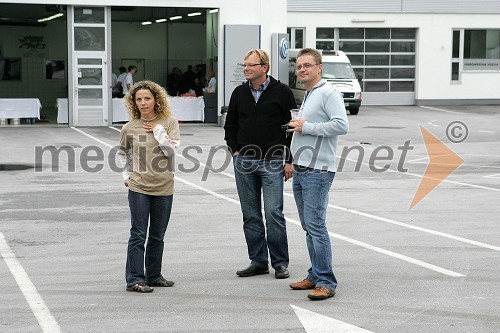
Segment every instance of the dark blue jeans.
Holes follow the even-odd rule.
[[[337,285],[337,281],[332,269],[332,252],[329,234],[326,225],[326,212],[329,198],[328,194],[334,178],[335,174],[334,172],[325,171],[302,167],[294,165],[293,178],[293,192],[297,207],[300,220],[302,227],[306,232],[306,242],[311,263],[306,279],[316,284],[317,287],[322,286],[335,291]]]
[[[162,277],[161,273],[164,244],[164,237],[170,217],[173,199],[173,195],[167,196],[153,196],[136,192],[129,190],[128,197],[131,216],[131,222],[130,237],[128,242],[128,246],[126,266],[126,277],[127,287],[140,282],[148,282],[156,280]],[[145,252],[145,245],[149,222],[149,235],[147,241],[147,246]]]
[[[286,227],[286,223],[283,213],[283,185],[284,181],[283,174],[284,164],[283,160],[254,159],[243,156],[236,156],[233,160],[234,164],[236,184],[243,216],[243,228],[251,264],[262,267],[268,267],[268,249],[272,267],[283,266],[288,267],[289,260]],[[261,195],[263,199],[265,217],[265,225],[262,214],[262,204]]]

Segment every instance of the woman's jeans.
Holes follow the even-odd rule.
[[[316,288],[322,286],[332,290],[336,290],[337,281],[332,269],[332,253],[330,239],[326,225],[326,211],[328,204],[328,194],[335,175],[334,172],[325,171],[298,166],[294,164],[293,179],[293,192],[297,207],[300,220],[302,227],[306,232],[306,242],[310,258],[311,264],[308,275],[306,279],[316,284]]]
[[[163,240],[170,216],[173,199],[173,195],[167,196],[153,196],[140,193],[129,190],[128,197],[131,216],[131,222],[130,237],[128,242],[128,246],[126,266],[126,277],[127,287],[142,282],[149,282],[154,281],[162,277],[161,273],[164,244]],[[148,227],[148,220],[150,221],[149,226],[149,236],[147,242],[146,252],[145,249],[145,244]]]
[[[243,216],[243,228],[251,264],[261,267],[268,267],[268,249],[272,267],[283,266],[288,267],[289,260],[286,224],[283,212],[283,202],[284,164],[283,160],[257,159],[238,155],[233,158],[236,184]],[[266,224],[263,219],[261,196],[263,196],[263,200]]]

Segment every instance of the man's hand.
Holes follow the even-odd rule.
[[[290,163],[285,163],[284,170],[284,178],[285,182],[291,178],[292,178],[293,170],[293,165]]]
[[[302,129],[303,125],[306,121],[306,119],[302,118],[298,118],[296,119],[292,119],[289,123],[289,127],[291,127],[292,128],[288,129],[288,132],[302,132]]]

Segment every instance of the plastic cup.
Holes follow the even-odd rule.
[[[295,119],[299,118],[300,109],[292,109],[290,110],[291,114],[291,118],[293,119]]]

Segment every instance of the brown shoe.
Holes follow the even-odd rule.
[[[316,287],[315,289],[308,294],[308,298],[312,300],[322,300],[327,298],[332,297],[335,295],[335,292],[325,287]]]
[[[294,289],[295,290],[302,290],[313,289],[315,288],[315,284],[308,280],[304,279],[304,280],[290,284],[290,288]]]

